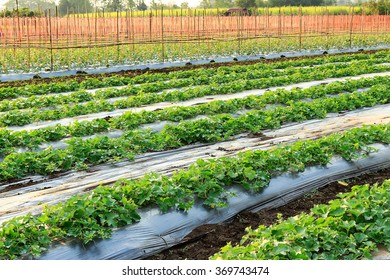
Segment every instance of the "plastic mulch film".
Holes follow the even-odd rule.
[[[298,87],[299,88],[304,89],[337,81],[342,82],[349,80],[355,80],[363,78],[368,78],[389,76],[390,72],[382,72],[378,73],[373,73],[363,74],[355,76],[351,76],[310,81],[281,86],[270,87],[265,89],[261,89],[247,90],[232,94],[209,95],[184,101],[174,102],[168,101],[149,104],[145,104],[139,107],[135,107],[123,109],[118,109],[113,111],[109,111],[76,116],[75,117],[65,118],[58,120],[41,121],[21,126],[8,126],[7,129],[15,131],[30,130],[34,130],[57,125],[68,125],[76,121],[91,121],[99,118],[114,117],[120,116],[127,112],[138,113],[144,111],[154,111],[177,106],[193,106],[219,100],[222,101],[230,100],[238,98],[244,98],[253,95],[260,96],[269,91],[274,91],[280,89],[291,90]],[[128,97],[124,97],[120,99],[125,99]],[[54,94],[58,96],[62,94]],[[361,91],[366,89],[360,89]]]
[[[118,65],[110,67],[90,68],[76,68],[73,70],[62,70],[50,72],[42,72],[26,73],[4,74],[0,75],[0,81],[4,82],[31,79],[34,75],[39,74],[39,76],[43,78],[54,77],[59,77],[72,75],[76,75],[76,72],[80,70],[85,71],[89,74],[99,74],[124,71],[133,70],[160,69],[170,67],[182,67],[186,65],[186,59],[182,61],[160,63],[156,63],[133,65]],[[267,59],[271,59],[278,58],[282,55],[289,57],[311,56],[323,54],[323,51],[296,51],[292,52],[286,52],[265,54],[253,55],[246,55],[222,57],[217,56],[209,59],[191,60],[192,65],[208,64],[212,58],[216,63],[227,62],[232,62],[234,57],[235,58],[240,61],[249,61],[258,59],[261,57]],[[357,47],[355,48],[350,48],[341,50],[335,49],[327,50],[328,54],[338,54],[354,52],[357,52],[361,49]],[[378,46],[365,48],[365,50],[375,50],[388,49],[389,45],[382,45]]]
[[[53,177],[38,175],[32,175],[16,181],[0,183],[0,224],[5,221],[17,216],[24,215],[28,213],[39,214],[42,210],[43,205],[54,205],[69,198],[73,195],[86,192],[93,189],[102,184],[111,185],[120,179],[134,179],[142,177],[147,173],[153,172],[170,176],[175,170],[185,168],[199,159],[217,158],[236,155],[241,152],[252,150],[267,150],[279,144],[286,144],[305,139],[316,139],[329,134],[341,132],[354,127],[358,127],[364,124],[384,124],[389,122],[390,105],[380,105],[350,112],[334,113],[330,114],[324,119],[318,119],[306,121],[299,123],[288,123],[277,129],[264,130],[262,135],[255,137],[249,134],[240,134],[229,140],[213,143],[198,143],[171,150],[143,154],[136,156],[135,161],[125,161],[96,165],[86,170],[65,172]]]
[[[243,191],[238,187],[231,187],[230,191],[234,191],[238,195],[229,199],[227,208],[209,210],[197,203],[188,213],[177,211],[172,211],[163,214],[157,209],[147,209],[141,211],[141,222],[114,231],[110,239],[96,241],[86,246],[74,240],[64,245],[53,246],[39,259],[68,259],[79,260],[88,259],[92,260],[105,259],[141,259],[169,248],[177,244],[194,229],[200,225],[220,223],[229,219],[242,211],[247,210],[257,211],[263,209],[279,207],[304,194],[326,185],[331,182],[357,176],[365,173],[390,167],[390,147],[377,144],[373,146],[379,150],[365,158],[359,159],[353,162],[348,162],[340,158],[334,158],[331,163],[326,166],[309,167],[304,172],[296,174],[285,174],[272,179],[269,186],[259,193],[255,194]]]

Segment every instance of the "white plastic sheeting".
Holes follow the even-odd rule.
[[[267,149],[281,143],[290,143],[300,139],[313,139],[333,133],[345,131],[350,128],[368,124],[388,123],[390,119],[390,105],[383,105],[356,111],[340,114],[331,114],[325,119],[319,119],[298,123],[287,124],[279,129],[263,131],[264,136],[253,136],[246,134],[239,135],[234,139],[216,143],[190,145],[178,149],[144,154],[137,156],[135,160],[94,166],[87,170],[76,172],[67,172],[56,178],[49,178],[41,176],[31,176],[17,182],[0,184],[0,223],[13,217],[27,214],[28,212],[39,213],[42,208],[42,203],[51,205],[67,199],[72,195],[90,190],[101,184],[109,185],[121,178],[138,178],[149,172],[155,172],[168,175],[178,169],[186,168],[198,159],[206,159],[212,157],[232,156],[242,151],[250,150]]]
[[[390,75],[390,72],[383,72],[381,73],[375,73],[339,78],[334,78],[298,83],[277,87],[272,87],[265,89],[260,89],[248,90],[233,94],[211,95],[180,102],[163,102],[126,109],[120,109],[109,112],[101,112],[87,115],[83,115],[70,118],[66,118],[59,120],[38,122],[22,126],[9,126],[7,129],[18,131],[25,130],[34,130],[59,124],[64,125],[68,125],[73,122],[78,121],[90,121],[94,119],[103,118],[110,116],[113,117],[119,116],[126,112],[152,111],[177,106],[190,106],[207,103],[211,101],[222,100],[229,100],[237,98],[244,98],[251,95],[260,96],[266,92],[281,89],[291,90],[298,87],[302,89],[308,88],[326,83],[330,83],[338,81],[355,80],[362,78],[381,77]]]
[[[162,63],[156,63],[133,65],[120,65],[109,67],[103,67],[92,69],[93,68],[88,68],[69,70],[65,70],[49,72],[38,72],[22,74],[6,74],[0,75],[0,81],[11,81],[31,79],[34,75],[39,74],[42,78],[67,76],[72,75],[76,75],[76,72],[80,70],[85,71],[89,74],[98,74],[123,71],[132,70],[143,70],[147,68],[152,69],[158,69],[170,67],[176,67],[185,66],[186,61],[182,61]],[[265,54],[253,55],[246,55],[234,56],[240,61],[256,60],[262,57],[268,59],[278,58],[282,55],[289,57],[311,56],[323,54],[323,51],[295,51],[291,52],[286,52]],[[340,49],[333,49],[327,50],[328,54],[333,54],[354,52],[358,52],[361,48]],[[213,60],[218,63],[223,62],[233,62],[233,56],[225,57],[218,57],[213,58]],[[373,47],[366,47],[365,50],[375,50],[388,49],[389,45],[381,45]],[[202,59],[200,60],[191,60],[191,63],[195,65],[206,64],[211,61],[206,59]]]

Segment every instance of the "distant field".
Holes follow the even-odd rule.
[[[65,77],[61,80],[37,79],[15,83],[2,83],[0,89],[0,259],[86,259],[141,259],[167,248],[182,238],[171,238],[178,232],[190,232],[196,226],[214,222],[209,217],[222,216],[224,220],[238,213],[237,203],[249,208],[252,199],[264,199],[274,208],[297,194],[310,201],[320,181],[336,183],[338,188],[352,183],[346,179],[368,171],[366,167],[377,168],[390,165],[388,148],[376,149],[390,143],[390,50],[299,58],[224,64],[146,72],[142,74],[123,72],[108,76],[92,76]],[[227,246],[214,258],[231,259],[247,259],[254,258],[279,259],[369,259],[380,244],[390,240],[389,222],[390,181],[381,186],[357,187],[340,201],[324,206],[308,218],[307,214],[277,226],[277,230],[261,228],[250,232],[248,248]],[[294,246],[287,246],[282,242],[270,244],[266,235],[273,241],[279,236],[292,239]],[[267,250],[259,251],[255,241],[260,239]],[[188,251],[193,259],[198,253],[196,248]],[[116,234],[122,229],[126,231],[126,239]],[[161,222],[168,227],[161,227],[161,236],[156,232]],[[109,246],[101,239],[121,245]],[[311,188],[311,192],[303,188],[303,183]],[[136,232],[139,238],[127,238]]]
[[[75,14],[64,17],[56,17],[52,14],[41,17],[0,18],[0,73],[43,71],[93,67],[103,67],[121,64],[141,64],[153,62],[204,59],[210,59],[220,56],[257,55],[277,52],[311,50],[321,50],[355,48],[365,48],[375,46],[387,46],[390,42],[390,17],[386,15],[369,15],[364,11],[349,7],[306,7],[300,12],[298,7],[287,7],[283,8],[259,9],[251,16],[218,16],[225,10],[208,9],[149,11],[143,13],[127,11],[119,14],[111,13],[90,14],[86,15]],[[167,16],[161,18],[161,11]]]
[[[228,8],[220,8],[200,9],[192,8],[190,9],[167,9],[163,10],[131,11],[125,11],[118,13],[119,16],[126,16],[126,13],[131,13],[132,16],[139,17],[146,17],[151,15],[156,16],[160,16],[162,12],[164,16],[192,16],[195,14],[207,15],[211,16],[222,15]],[[324,7],[314,6],[312,7],[302,7],[302,14],[307,15],[347,15],[351,14],[353,9],[355,14],[362,14],[362,7],[358,6],[353,8],[349,6],[334,6]],[[268,13],[271,15],[276,15],[280,13],[284,15],[298,15],[299,13],[300,7],[274,7],[270,8],[258,8],[253,10],[254,14],[261,15],[267,15]],[[117,12],[106,12],[103,14],[107,17],[117,17]],[[88,15],[84,14],[77,14],[77,16],[86,17],[86,16],[93,17],[96,13],[89,13]],[[98,13],[102,17],[103,12]]]

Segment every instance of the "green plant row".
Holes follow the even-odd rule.
[[[4,112],[13,110],[52,107],[54,108],[60,105],[71,104],[90,101],[94,102],[106,99],[118,97],[126,97],[139,94],[152,93],[157,93],[164,90],[205,85],[220,85],[230,83],[239,80],[251,80],[292,75],[306,74],[315,71],[333,71],[335,68],[339,70],[344,68],[351,67],[351,64],[345,64],[333,65],[329,64],[321,66],[314,67],[310,69],[290,68],[280,70],[267,69],[265,67],[261,69],[254,69],[249,72],[244,72],[238,73],[234,72],[228,73],[224,71],[213,76],[201,75],[193,76],[183,79],[173,79],[166,81],[162,81],[138,85],[139,86],[130,85],[124,88],[110,88],[99,90],[94,93],[81,90],[64,95],[33,95],[26,98],[20,97],[12,100],[8,99],[0,101],[0,112]],[[358,61],[363,64],[372,66],[378,63],[375,61]],[[386,62],[390,57],[385,59]]]
[[[313,80],[320,80],[328,78],[351,76],[368,73],[376,73],[390,70],[390,65],[374,66],[370,66],[365,63],[352,64],[345,68],[338,68],[334,66],[327,66],[324,68],[306,69],[302,69],[295,73],[287,76],[274,77],[273,79],[263,78],[252,80],[240,80],[220,85],[214,85],[191,88],[183,90],[165,91],[161,93],[139,93],[138,95],[119,100],[112,103],[106,100],[98,100],[87,102],[82,104],[66,105],[53,109],[42,110],[38,109],[26,110],[14,110],[0,114],[0,127],[16,125],[24,125],[39,121],[56,120],[95,113],[118,110],[116,109],[126,109],[159,102],[172,102],[188,100],[194,98],[208,95],[223,94],[229,94],[243,91],[253,89],[267,88],[271,86],[278,86]]]
[[[137,86],[130,85],[124,88],[111,88],[99,90],[95,93],[88,92],[84,90],[77,91],[66,95],[43,95],[45,96],[34,95],[27,98],[22,97],[11,100],[8,99],[0,101],[0,112],[15,110],[20,109],[34,108],[55,107],[66,104],[92,101],[95,102],[98,100],[119,97],[133,96],[133,95],[149,93],[156,93],[163,90],[187,87],[192,86],[224,84],[238,80],[249,80],[282,76],[300,73],[309,73],[312,69],[299,69],[289,68],[281,71],[264,69],[254,70],[250,72],[226,74],[222,73],[209,77],[205,75],[201,76],[195,76],[184,79],[174,79],[170,80],[144,84]],[[327,70],[330,68],[334,69],[336,65],[328,65],[321,67],[321,70]],[[349,64],[342,64],[337,68],[344,68],[349,66]]]
[[[198,199],[207,207],[227,207],[227,197],[235,194],[227,191],[227,187],[238,185],[249,191],[258,191],[267,186],[271,177],[284,172],[299,172],[304,170],[307,166],[328,164],[334,156],[339,155],[348,160],[359,158],[374,150],[369,145],[375,143],[390,143],[390,124],[366,126],[331,135],[315,140],[299,141],[293,144],[281,146],[268,150],[247,151],[235,157],[228,157],[216,159],[199,160],[187,169],[177,171],[170,177],[154,173],[148,174],[137,180],[120,180],[112,186],[101,186],[87,194],[73,196],[68,200],[57,205],[44,207],[42,215],[37,216],[29,215],[15,218],[2,224],[0,230],[0,259],[12,259],[27,255],[39,256],[53,241],[68,238],[78,238],[85,243],[89,242],[97,238],[107,238],[111,236],[112,229],[131,224],[140,220],[138,209],[148,207],[158,207],[164,212],[172,209],[189,210]],[[332,234],[330,238],[336,237]]]
[[[390,248],[390,180],[386,180],[382,185],[374,185],[354,186],[351,192],[338,195],[339,199],[332,200],[327,204],[318,205],[311,209],[310,213],[303,213],[285,220],[280,215],[278,222],[268,227],[262,225],[256,229],[247,228],[247,234],[242,238],[240,245],[234,246],[229,243],[210,259],[239,260],[248,260],[275,259],[279,260],[294,259],[368,259],[372,258],[372,252],[378,249],[377,244],[383,244]]]
[[[95,78],[88,78],[79,83],[75,79],[71,79],[65,82],[31,85],[20,87],[4,87],[0,88],[0,100],[8,98],[17,98],[23,96],[43,95],[51,93],[58,93],[76,91],[86,89],[92,89],[116,86],[121,86],[160,82],[167,81],[173,79],[186,79],[194,77],[211,77],[214,75],[226,75],[232,73],[241,73],[250,72],[256,70],[262,70],[285,69],[291,67],[300,67],[318,65],[337,62],[349,62],[357,60],[366,60],[374,64],[388,61],[389,52],[384,51],[373,54],[359,54],[311,58],[273,63],[269,64],[260,63],[252,65],[246,65],[228,66],[211,69],[199,69],[183,71],[177,71],[166,73],[145,74],[134,77],[118,76],[106,77],[101,79]]]
[[[296,88],[291,90],[279,89],[275,91],[266,92],[260,96],[251,96],[224,101],[218,100],[194,106],[186,106],[170,107],[155,111],[142,111],[138,113],[128,112],[120,116],[109,119],[97,119],[90,121],[75,122],[68,125],[60,125],[52,126],[30,131],[15,131],[4,129],[0,129],[0,155],[8,154],[15,151],[17,147],[37,148],[40,144],[51,141],[57,141],[67,137],[78,137],[91,135],[101,132],[106,132],[113,129],[127,130],[134,129],[143,124],[152,123],[158,121],[172,121],[176,122],[202,115],[212,115],[224,113],[233,113],[245,109],[262,109],[268,104],[283,104],[308,98],[314,99],[344,92],[352,92],[357,89],[390,84],[390,77],[386,76],[382,77],[378,76],[371,78],[363,78],[356,80],[349,80],[342,82],[337,81],[326,85],[320,85],[304,89]]]
[[[332,95],[352,92],[364,88],[370,88],[374,90],[378,88],[383,88],[383,86],[390,86],[390,76],[377,76],[370,78],[361,78],[356,80],[338,81],[328,84],[315,86],[303,89],[299,88],[294,88],[290,90],[282,89],[277,89],[274,91],[268,91],[258,96],[252,95],[242,98],[238,98],[227,100],[215,100],[210,102],[192,106],[184,106],[168,107],[161,110],[151,111],[131,112],[127,112],[118,117],[114,117],[109,120],[110,126],[113,129],[127,130],[134,129],[143,124],[152,123],[158,121],[171,121],[176,122],[202,115],[212,115],[224,113],[235,113],[241,110],[249,110],[254,109],[258,110],[263,109],[268,105],[275,104],[290,104],[293,102],[305,99],[315,99]]]
[[[325,118],[327,113],[358,109],[364,107],[368,107],[389,102],[390,92],[388,86],[377,86],[366,92],[361,92],[317,99],[311,102],[294,102],[288,106],[277,106],[267,110],[254,110],[236,117],[228,114],[222,114],[203,119],[182,122],[176,125],[166,125],[161,132],[153,132],[149,130],[134,130],[128,131],[118,138],[110,138],[106,136],[98,136],[85,140],[76,137],[66,141],[69,145],[63,150],[49,148],[43,151],[14,153],[8,154],[0,164],[0,181],[11,179],[21,178],[29,174],[40,174],[44,175],[74,169],[83,169],[89,166],[126,158],[133,159],[134,155],[146,152],[166,150],[198,142],[209,143],[229,139],[231,136],[246,132],[258,132],[265,129],[277,128],[287,122],[294,122],[318,118]]]

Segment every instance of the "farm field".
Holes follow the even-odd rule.
[[[333,195],[338,192],[334,187],[341,183],[340,190],[349,191],[352,185],[368,182],[374,187],[355,187],[350,195],[344,195],[343,205],[331,202],[313,214],[300,214],[298,235],[322,229],[305,229],[312,216],[329,207],[339,223],[353,223],[348,212],[338,212],[353,203],[348,200],[368,200],[373,203],[365,206],[375,219],[357,215],[356,223],[346,225],[346,238],[335,244],[320,242],[315,253],[298,254],[300,246],[307,252],[312,251],[298,243],[295,252],[279,248],[274,255],[245,255],[246,247],[227,246],[219,251],[207,251],[208,257],[225,259],[275,258],[352,259],[371,258],[377,247],[388,246],[389,185],[386,181],[389,167],[390,67],[390,50],[272,60],[187,67],[147,72],[137,72],[26,81],[0,84],[0,259],[58,258],[63,259],[96,259],[147,258],[181,242],[192,231],[206,224],[221,223],[250,207],[258,210],[279,207],[304,194],[332,184]],[[246,245],[258,243],[262,229],[248,232]],[[371,180],[357,181],[353,178],[369,173]],[[365,226],[373,228],[372,233],[365,235],[358,230]],[[291,228],[291,219],[275,227]],[[159,228],[150,221],[168,221]],[[339,249],[337,254],[325,254],[326,250],[334,251],[334,245]],[[117,251],[112,244],[128,244]],[[354,245],[353,251],[342,248]],[[128,237],[132,242],[123,242]]]
[[[161,11],[151,11],[141,14],[129,11],[115,14],[94,13],[89,15],[73,14],[61,17],[49,12],[39,17],[0,17],[0,74],[12,74],[16,73],[62,71],[87,68],[104,70],[117,65],[143,65],[149,63],[189,62],[236,56],[241,60],[248,56],[260,56],[273,53],[341,50],[382,47],[388,45],[390,24],[388,16],[372,14],[362,9],[351,9],[346,13],[337,13],[328,8],[314,12],[310,9],[298,9],[294,7],[289,11],[285,9],[263,9],[251,16],[222,16],[210,10],[188,10],[184,16],[182,11],[167,11],[161,15]]]
[[[389,186],[390,181],[388,180],[381,185],[376,184],[372,186],[366,185],[353,187],[351,191],[342,195],[338,195],[338,199],[333,200],[326,204],[315,205],[308,214],[303,213],[283,221],[279,220],[276,224],[268,227],[261,226],[257,229],[248,231],[241,242],[247,244],[235,246],[228,245],[212,258],[221,259],[337,259],[342,255],[347,259],[354,259],[358,257],[371,258],[371,251],[377,249],[376,241],[389,247],[387,235],[385,231],[389,228],[385,212],[388,208]]]
[[[248,211],[239,214],[229,222],[216,225],[204,225],[196,229],[190,234],[178,245],[148,258],[152,260],[205,260],[218,253],[226,245],[228,240],[232,244],[239,244],[246,231],[245,229],[249,227],[255,229],[259,227],[259,223],[265,226],[269,226],[277,222],[280,214],[285,219],[307,212],[315,205],[328,203],[332,199],[336,198],[337,194],[349,192],[352,186],[358,185],[382,183],[390,177],[389,169],[372,173],[346,180],[335,182],[315,191],[309,193],[298,199],[278,208],[264,210],[253,213]],[[373,254],[373,259],[380,259],[386,256],[382,246],[380,251]]]

